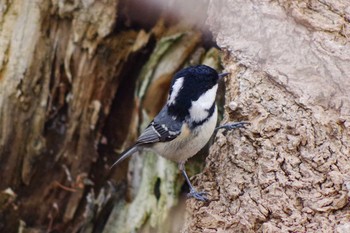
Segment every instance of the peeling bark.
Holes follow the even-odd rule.
[[[218,50],[202,43],[211,39],[203,25],[207,21],[219,46],[226,51],[224,66],[233,74],[226,81],[226,113],[224,121],[250,121],[252,126],[232,132],[218,132],[204,171],[195,180],[195,184],[209,193],[210,203],[187,200],[188,216],[183,232],[349,232],[350,147],[349,143],[350,97],[349,39],[350,5],[346,0],[333,1],[247,1],[239,0],[207,1],[148,1],[139,6],[139,1],[98,0],[51,1],[41,0],[19,1],[0,1],[0,232],[7,232],[178,232],[182,226],[184,206],[178,196],[182,182],[175,165],[153,155],[134,156],[129,164],[125,163],[117,169],[110,170],[109,166],[116,157],[116,152],[122,151],[137,137],[139,129],[145,126],[156,113],[164,102],[171,77],[177,70],[189,64],[206,63],[220,70]],[[197,30],[174,25],[176,14],[182,23],[195,22]],[[164,24],[159,18],[162,13],[167,20]],[[204,14],[209,3],[208,17]]]
[[[5,198],[9,195],[3,190],[10,190],[13,194],[10,199],[1,206],[1,222],[0,231],[9,232],[31,227],[42,228],[46,231],[67,229],[68,225],[73,226],[78,218],[84,214],[85,192],[92,193],[94,175],[89,173],[97,158],[97,146],[100,140],[102,126],[109,112],[112,101],[121,81],[120,75],[130,55],[137,52],[147,41],[143,41],[136,31],[128,30],[106,38],[113,32],[117,13],[117,1],[92,2],[88,4],[82,1],[66,2],[58,1],[10,1],[1,3],[2,7],[0,40],[2,45],[0,61],[1,67],[0,94],[0,184],[1,196]],[[136,48],[133,44],[140,44]],[[23,219],[22,226],[19,219]],[[105,169],[103,164],[100,169]]]
[[[0,159],[0,232],[120,232],[124,225],[124,230],[149,229],[157,228],[161,231],[178,227],[169,220],[167,225],[162,224],[178,200],[178,194],[183,181],[179,179],[177,167],[169,161],[159,159],[151,155],[132,162],[130,168],[130,183],[125,182],[128,173],[126,164],[111,171],[109,166],[116,157],[116,152],[124,149],[138,134],[138,129],[148,123],[163,103],[171,77],[179,69],[189,63],[197,64],[208,58],[213,66],[218,64],[217,53],[210,51],[215,56],[206,56],[206,50],[202,46],[202,33],[187,26],[168,26],[160,20],[146,31],[134,26],[125,16],[117,20],[117,16],[125,14],[128,1],[109,0],[103,1],[41,1],[1,1],[0,6]],[[115,218],[114,211],[120,211],[126,215]],[[145,159],[143,170],[137,169]],[[128,221],[122,222],[125,217]]]
[[[129,164],[128,188],[129,193],[127,201],[122,200],[115,205],[104,230],[105,233],[110,232],[126,233],[131,232],[175,232],[180,229],[178,223],[183,221],[183,216],[173,211],[178,203],[178,198],[181,186],[183,182],[180,176],[177,164],[158,156],[151,152],[144,151],[141,153],[133,156]],[[138,78],[137,93],[135,98],[137,103],[138,109],[142,116],[138,125],[141,125],[141,130],[146,127],[154,116],[158,113],[165,102],[167,95],[170,82],[175,72],[185,65],[192,64],[204,63],[218,69],[220,68],[218,50],[212,49],[207,52],[200,45],[201,34],[199,32],[186,30],[176,26],[168,29],[163,32],[164,36],[160,38],[155,48],[148,61],[142,69]],[[178,215],[177,221],[173,221],[173,215]],[[195,52],[199,52],[200,56]]]

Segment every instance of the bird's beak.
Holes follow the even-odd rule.
[[[221,79],[225,77],[231,73],[228,72],[223,73],[219,74],[219,79]]]

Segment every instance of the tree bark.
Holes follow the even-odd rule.
[[[168,224],[163,223],[176,203],[182,183],[176,165],[153,155],[136,157],[127,168],[127,162],[111,171],[110,166],[117,157],[115,152],[120,152],[136,139],[139,130],[157,113],[164,102],[172,75],[185,65],[205,62],[218,69],[219,57],[216,49],[208,50],[202,47],[202,33],[185,26],[166,26],[160,18],[161,6],[155,20],[139,24],[128,18],[134,10],[131,6],[142,8],[129,1],[108,0],[104,1],[22,1],[1,1],[0,29],[0,62],[1,66],[0,89],[0,232],[9,232],[125,232],[158,228],[159,232],[169,231],[173,228],[179,229],[180,224],[176,224],[168,219]],[[183,222],[183,215],[177,218]],[[148,32],[143,29],[138,25],[143,25]]]
[[[0,232],[178,232],[185,220],[184,232],[349,232],[350,146],[349,134],[350,110],[350,45],[349,40],[350,4],[345,0],[331,1],[260,1],[254,0],[190,1],[178,0],[170,1],[94,0],[90,1],[2,0],[0,4]],[[204,63],[220,70],[218,50],[212,48],[208,34],[211,30],[217,43],[225,52],[223,63],[231,75],[226,81],[225,121],[248,121],[252,124],[246,128],[230,132],[218,132],[203,172],[194,179],[195,186],[209,194],[210,202],[204,203],[191,199],[187,201],[188,218],[184,218],[183,198],[179,197],[183,181],[174,164],[150,154],[133,157],[130,162],[110,170],[110,166],[116,158],[116,154],[135,141],[139,131],[158,111],[165,100],[170,80],[174,73],[186,65]],[[176,23],[179,18],[181,23],[194,23],[196,29]],[[203,27],[206,20],[210,29]]]
[[[110,37],[105,37],[113,32],[116,23],[117,7],[117,0],[84,2],[80,1],[65,2],[61,1],[21,1],[2,1],[0,62],[1,66],[0,133],[0,190],[2,190],[1,221],[0,232],[10,232],[34,229],[46,231],[62,231],[73,232],[83,221],[77,221],[85,214],[93,211],[86,208],[85,213],[86,197],[94,193],[93,188],[100,189],[100,184],[93,185],[100,174],[107,175],[107,170],[97,157],[97,146],[101,137],[101,130],[116,92],[121,82],[120,75],[129,56],[136,52],[144,43],[136,30],[127,30]],[[93,163],[98,168],[92,169]]]
[[[204,172],[196,179],[198,185],[209,193],[212,201],[206,205],[193,200],[188,201],[189,219],[183,232],[350,232],[349,216],[350,166],[349,160],[350,144],[349,123],[350,103],[349,99],[350,55],[349,30],[350,6],[348,1],[300,1],[296,2],[282,1],[234,1],[226,0],[220,5],[213,2],[209,5],[209,25],[214,32],[219,46],[228,50],[224,62],[227,71],[231,72],[231,77],[227,78],[226,113],[225,121],[248,121],[252,124],[246,129],[226,133],[219,132],[211,149]]]

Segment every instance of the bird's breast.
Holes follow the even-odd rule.
[[[184,123],[181,128],[181,132],[179,136],[176,139],[183,141],[186,141],[187,139],[192,137],[191,133],[192,135],[192,133],[190,128],[188,124],[186,123]]]
[[[160,155],[170,160],[177,162],[185,162],[189,158],[193,156],[204,147],[211,137],[214,131],[216,125],[217,119],[217,110],[215,105],[215,109],[212,115],[202,124],[191,130],[191,129],[187,123],[183,124],[180,135],[173,140],[168,142],[160,142],[154,144],[153,149]]]

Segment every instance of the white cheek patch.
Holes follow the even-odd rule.
[[[172,87],[172,92],[170,96],[169,95],[168,104],[169,105],[175,104],[176,100],[176,98],[178,95],[183,86],[184,78],[182,77],[180,78],[178,78],[175,82]]]
[[[190,117],[195,121],[201,121],[208,117],[209,113],[209,111],[208,111],[215,101],[218,86],[217,84],[214,86],[199,97],[199,99],[195,101],[192,101],[192,105],[190,109],[189,108]]]

